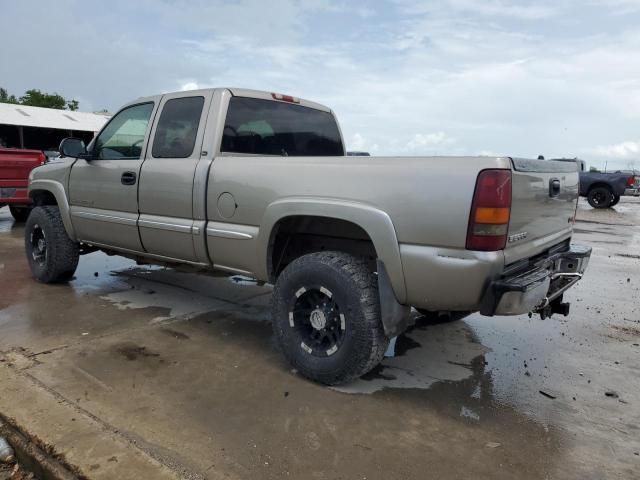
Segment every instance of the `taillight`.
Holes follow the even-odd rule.
[[[482,170],[477,179],[469,221],[466,246],[468,250],[495,251],[504,249],[506,245],[512,199],[512,175],[511,170],[499,169]]]
[[[271,94],[273,99],[291,103],[300,103],[299,99],[292,96],[288,95],[273,93]]]
[[[630,176],[632,177],[629,177],[626,183],[626,186],[629,187],[633,187],[635,184],[636,179],[635,176]]]

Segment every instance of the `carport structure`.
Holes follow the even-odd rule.
[[[70,136],[81,138],[87,142],[91,140],[95,133],[99,131],[109,118],[109,114],[83,112],[0,103],[0,147],[45,150],[56,151],[62,138]]]

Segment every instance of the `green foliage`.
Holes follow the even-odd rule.
[[[599,174],[600,170],[599,169],[593,166],[592,165],[589,169],[590,172],[598,172]]]
[[[4,103],[15,104],[19,103],[15,96],[16,95],[9,95],[6,89],[0,87],[0,103]]]
[[[78,110],[79,103],[76,99],[68,100],[56,93],[51,94],[43,92],[38,89],[31,89],[26,91],[25,94],[18,99],[15,95],[9,95],[6,89],[0,87],[0,103],[20,104],[22,105],[49,108],[65,110],[66,109],[74,111]]]
[[[66,105],[65,99],[61,96],[57,94],[50,94],[44,93],[37,89],[26,90],[24,95],[20,99],[20,104],[30,106],[60,109],[64,109]]]

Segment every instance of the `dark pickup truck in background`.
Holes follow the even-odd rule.
[[[17,149],[9,148],[0,148],[0,208],[9,205],[10,212],[16,221],[26,221],[30,211],[32,202],[28,194],[28,178],[32,169],[45,163],[47,158],[43,152],[38,150]]]
[[[609,208],[618,204],[621,196],[640,196],[640,174],[619,171],[612,173],[586,171],[586,162],[577,158],[557,158],[553,161],[575,162],[579,171],[580,183],[579,195],[587,198],[588,203],[594,208]]]
[[[590,205],[594,208],[607,208],[615,206],[623,195],[640,196],[640,177],[632,174],[621,172],[613,173],[591,172],[580,172],[580,196],[586,197]]]

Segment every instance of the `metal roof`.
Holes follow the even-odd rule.
[[[33,127],[47,128],[67,130],[98,132],[110,117],[105,115],[83,112],[37,107],[0,103],[0,124]]]

